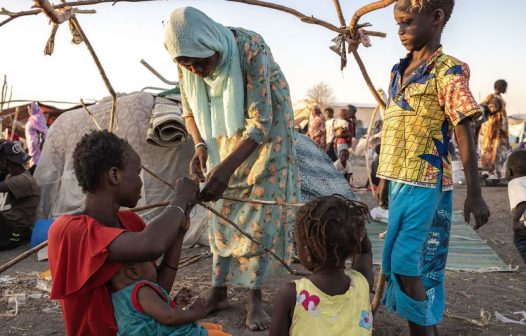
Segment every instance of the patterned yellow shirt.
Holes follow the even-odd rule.
[[[479,116],[480,110],[469,88],[469,70],[468,65],[442,52],[440,47],[429,60],[417,69],[401,84],[401,78],[412,57],[412,53],[393,67],[389,91],[389,99],[382,131],[381,151],[377,176],[388,180],[426,187],[435,187],[442,173],[442,190],[452,190],[452,172],[448,148],[454,127],[464,119]]]

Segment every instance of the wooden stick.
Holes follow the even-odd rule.
[[[91,111],[89,111],[89,110],[85,104],[83,100],[84,99],[80,99],[80,102],[83,108],[88,115],[88,116],[93,122],[98,130],[101,131],[102,129],[102,128]]]
[[[12,130],[10,138],[11,141],[13,141],[16,129],[16,124],[19,112],[19,107],[16,107],[15,110],[15,112],[12,124]]]
[[[369,146],[372,128],[374,122],[378,111],[380,109],[380,105],[378,103],[377,105],[373,111],[370,123],[368,127],[368,131],[366,139],[366,149],[365,153],[366,169],[368,175],[368,179],[371,189],[372,195],[373,193],[373,198],[375,198],[373,187],[371,172],[370,160],[369,153]]]
[[[49,37],[44,50],[44,55],[46,55],[50,56],[53,54],[54,50],[56,33],[57,33],[59,26],[58,24],[54,23],[52,23],[52,29]]]
[[[363,29],[362,30],[363,34],[368,36],[372,36],[384,38],[388,35],[387,34],[382,32],[372,31],[367,30]]]
[[[268,253],[284,266],[283,267],[292,275],[305,276],[311,274],[305,272],[297,271],[293,270],[285,261],[278,256],[271,250],[264,246],[256,240],[249,234],[247,233],[231,220],[220,213],[208,205],[202,202],[198,202],[198,204],[211,212],[220,218],[224,220],[234,227],[237,231],[254,243],[262,248],[266,252]]]
[[[43,12],[42,11],[41,9],[30,10],[17,12],[13,12],[9,11],[4,8],[0,8],[0,15],[10,16],[9,17],[9,18],[1,22],[0,23],[0,27],[15,19],[19,17],[34,15],[37,15]],[[76,14],[94,14],[97,12],[94,10],[83,10],[74,8],[73,11]],[[53,5],[53,8],[62,8],[67,4],[62,4],[62,6],[58,5]],[[114,1],[109,1],[112,2]]]
[[[447,311],[444,313],[444,317],[460,320],[468,323],[482,328],[486,327],[489,323],[490,318],[491,314],[483,309],[481,309],[481,314],[480,312],[481,317],[480,321],[475,319],[462,317],[451,314]]]
[[[173,185],[163,179],[159,176],[154,173],[154,172],[147,168],[143,165],[142,167],[145,171],[158,180],[169,187],[172,191],[173,190],[175,189]]]
[[[335,7],[340,23],[341,26],[345,26],[346,24],[346,23],[341,7],[339,0],[333,0],[333,3]]]
[[[220,199],[233,201],[237,202],[248,203],[264,205],[271,205],[284,206],[297,207],[301,207],[305,205],[304,203],[291,203],[275,201],[261,200],[249,199],[237,197],[229,195],[223,195]]]
[[[155,208],[167,206],[170,203],[167,201],[165,202],[164,202],[148,205],[140,207],[131,208],[126,211],[136,212],[139,212]]]
[[[3,111],[3,106],[6,99],[7,93],[7,77],[4,73],[4,77],[1,94],[1,98],[2,102],[0,104],[0,113],[4,112]]]
[[[116,116],[116,109],[117,99],[116,94],[101,64],[99,59],[94,50],[89,40],[84,32],[81,27],[77,19],[73,16],[70,21],[77,30],[81,36],[89,51],[97,67],[107,89],[112,97],[112,105],[110,115],[109,132],[113,132]]]
[[[52,22],[56,24],[60,24],[70,19],[73,14],[72,8],[66,8],[66,7],[59,9],[59,11],[55,10],[48,0],[34,0],[35,7],[40,8],[48,17]]]
[[[209,253],[205,253],[207,254],[202,254],[191,257],[183,261],[180,261],[178,267],[179,269],[185,267],[189,266],[193,264],[201,261],[207,259],[213,255]]]
[[[386,104],[380,96],[379,94],[372,83],[372,82],[368,74],[364,64],[356,49],[352,49],[352,53],[358,65],[363,76],[370,91],[373,95],[378,104],[384,109],[386,108]]]
[[[383,273],[382,266],[380,265],[378,277],[376,287],[375,294],[371,304],[372,313],[375,314],[379,307],[385,290],[385,274]]]
[[[358,23],[359,19],[364,15],[378,9],[384,8],[390,5],[396,1],[397,0],[380,0],[362,7],[356,11],[351,20],[349,24],[349,28],[351,32],[354,32]]]
[[[42,249],[48,245],[48,241],[46,240],[38,245],[24,252],[18,256],[12,259],[8,262],[0,266],[0,273],[1,273],[8,269],[19,262],[23,260],[34,253],[35,253]]]
[[[20,102],[25,103],[29,102],[29,103],[38,101],[39,102],[44,103],[63,104],[78,105],[78,103],[76,102],[61,101],[49,100],[29,99],[9,99],[1,101],[0,100],[0,104],[18,103]],[[90,105],[93,104],[92,102]]]
[[[31,255],[48,246],[48,241],[46,240],[38,245],[24,252],[18,256],[12,259],[8,262],[0,266],[0,273],[1,273],[10,268],[19,262],[25,259]],[[141,207],[131,208],[127,210],[133,212],[138,212],[168,205],[170,203],[167,202],[158,203]]]
[[[291,14],[299,18],[303,22],[310,24],[316,24],[324,27],[328,29],[339,33],[343,33],[347,32],[347,28],[341,28],[337,27],[330,23],[326,21],[318,19],[312,16],[308,16],[294,9],[285,6],[263,1],[255,0],[228,0],[226,1],[237,2],[252,5],[260,6],[278,10]]]

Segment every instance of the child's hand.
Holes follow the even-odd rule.
[[[512,226],[514,233],[519,233],[525,230],[526,230],[526,226],[524,224],[521,220],[514,220],[513,222],[513,226]]]
[[[468,194],[467,199],[466,197],[464,208],[464,212],[465,222],[469,223],[471,215],[472,213],[475,218],[475,222],[474,229],[477,229],[487,223],[490,216],[490,212],[488,208],[481,195],[477,196],[472,196]]]
[[[380,207],[384,208],[382,209],[387,209],[388,207],[388,183],[389,182],[384,179],[380,179],[380,181],[377,189],[375,193],[375,197]]]
[[[177,179],[174,190],[174,196],[173,194],[174,201],[178,202],[182,202],[183,204],[187,204],[192,203],[197,201],[197,197],[199,192],[199,187],[198,183],[190,179],[185,177],[180,177],[182,178]]]
[[[191,303],[191,298],[193,295],[193,293],[191,289],[186,287],[182,287],[177,293],[174,298],[173,300],[177,305],[179,307],[185,307]]]
[[[366,234],[365,236],[362,240],[361,245],[361,252],[359,253],[363,254],[370,253],[372,250],[372,244],[370,240]]]
[[[186,217],[185,221],[183,223],[180,228],[180,231],[183,231],[181,232],[186,233],[190,226],[190,218],[188,217]]]
[[[194,313],[195,313],[197,319],[201,319],[207,316],[208,314],[208,308],[205,300],[201,298],[197,298],[195,302],[188,309]]]

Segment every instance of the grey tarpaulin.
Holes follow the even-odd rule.
[[[335,194],[339,194],[353,200],[358,200],[357,195],[353,193],[351,187],[342,174],[335,169],[331,160],[310,138],[300,133],[296,133],[297,154],[298,158],[301,181],[301,188],[303,201],[308,201],[317,197]]]

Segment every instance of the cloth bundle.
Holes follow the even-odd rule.
[[[147,132],[146,141],[149,144],[162,147],[175,147],[187,141],[188,133],[182,117],[182,109],[179,102],[167,98],[159,97],[154,97],[154,106],[151,114],[150,125]]]

